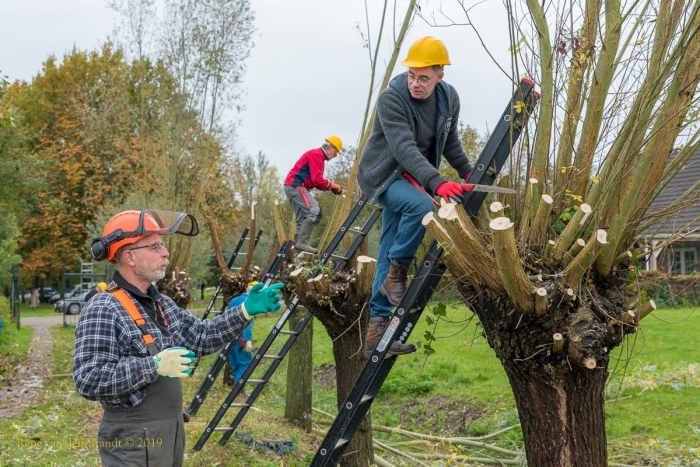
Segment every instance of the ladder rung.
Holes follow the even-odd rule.
[[[366,403],[366,402],[370,401],[375,397],[365,394],[362,398],[360,402],[362,404]]]
[[[297,335],[298,333],[293,331],[287,330],[280,330],[279,333],[285,335]]]
[[[348,257],[340,256],[342,255],[331,254],[331,256],[332,258],[341,260],[348,261],[349,259]]]
[[[268,381],[267,380],[255,379],[249,379],[245,382],[253,384],[264,384]]]
[[[244,403],[233,403],[228,407],[248,407],[251,405]]]
[[[276,359],[280,360],[284,357],[278,355],[266,354],[261,358],[266,359]]]
[[[342,446],[348,443],[348,440],[343,438],[340,438],[336,444],[335,447],[335,449],[337,449]]]
[[[215,426],[214,431],[233,431],[233,428],[229,427],[216,427]]]

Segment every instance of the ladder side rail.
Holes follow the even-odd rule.
[[[238,243],[233,252],[227,265],[227,268],[230,270],[247,235],[249,231],[249,227],[245,227],[244,231],[240,238]],[[221,278],[218,283],[214,293],[203,315],[202,319],[206,319],[211,311],[220,292],[223,282],[223,278]]]
[[[376,375],[367,385],[365,395],[359,402],[353,415],[346,425],[344,430],[337,438],[331,448],[326,454],[327,458],[320,457],[317,462],[315,457],[310,466],[334,466],[339,463],[346,449],[370,408],[380,389],[394,365],[396,358],[384,358],[376,370]],[[403,324],[399,339],[407,340],[416,324],[445,271],[444,266],[436,266],[423,286],[417,300],[423,303],[416,311],[411,311]]]
[[[372,213],[362,228],[362,233],[357,235],[348,250],[344,255],[344,259],[340,260],[336,266],[333,272],[341,272],[346,266],[348,261],[354,254],[366,237],[376,221],[382,213],[382,209],[378,209],[372,212]]]
[[[492,185],[510,155],[511,148],[515,145],[525,126],[527,119],[538,102],[539,94],[534,91],[534,84],[528,80],[522,80],[520,89],[516,91],[502,115],[491,136],[477,160],[467,182],[472,183]],[[487,196],[487,192],[471,192],[465,198],[463,205],[470,214],[474,215]],[[526,104],[522,111],[511,115],[516,104],[521,100]]]
[[[218,375],[228,362],[228,358],[233,349],[233,341],[226,344],[220,351],[218,356],[210,369],[192,400],[187,410],[188,415],[195,415],[206,398]],[[287,240],[282,246],[275,258],[268,267],[266,271],[263,279],[267,281],[264,285],[269,285],[269,283],[278,271],[293,243]],[[263,344],[267,350],[274,339],[269,336]],[[279,320],[277,326],[279,326]]]
[[[257,385],[256,390],[259,389],[259,391],[252,391],[246,402],[246,406],[241,408],[236,417],[218,443],[223,446],[228,440],[236,429],[256,400],[257,398],[271,378],[280,364],[295,342],[302,331],[311,320],[313,316],[308,310],[302,319],[296,326],[294,330],[278,354],[278,358],[272,361],[262,379],[264,382]],[[244,379],[247,381],[248,377],[242,377]]]
[[[363,194],[349,214],[340,229],[336,234],[320,258],[321,264],[324,264],[330,259],[332,254],[340,243],[342,239],[368,201],[368,197]]]
[[[246,383],[253,372],[255,368],[249,365],[241,378],[234,386],[219,409],[206,428],[195,445],[194,449],[199,450],[206,442],[214,431],[242,388]],[[265,385],[281,362],[281,359],[275,359],[267,369],[262,379],[265,383],[257,384],[255,388],[250,395],[246,404],[249,407],[242,407],[238,415],[234,421],[236,427],[244,415],[253,401],[255,401]],[[291,335],[280,351],[279,355],[286,354],[298,335]],[[262,357],[265,353],[261,348],[256,355],[261,357],[256,360],[261,361]],[[308,319],[304,319],[300,324],[305,325]],[[272,333],[268,338],[273,337]],[[230,438],[230,433],[226,439]]]
[[[368,395],[366,391],[377,374],[379,366],[386,356],[401,322],[406,320],[411,303],[416,302],[429,278],[437,257],[442,250],[433,242],[418,270],[415,277],[411,282],[406,292],[373,352],[367,360],[355,383],[346,397],[337,416],[328,431],[314,458],[320,463],[309,465],[324,465],[323,458],[332,452],[352,421],[364,396]]]

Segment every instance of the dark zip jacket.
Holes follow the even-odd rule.
[[[358,182],[362,190],[373,202],[402,172],[407,171],[422,185],[433,192],[445,180],[441,177],[438,168],[443,155],[462,179],[472,169],[458,136],[459,98],[455,89],[444,81],[439,82],[434,91],[437,98],[437,126],[435,152],[430,158],[426,158],[418,149],[416,142],[419,138],[421,130],[416,108],[408,90],[407,75],[405,72],[393,78],[386,89],[380,94],[377,104],[377,111],[370,136],[361,156],[358,172]]]

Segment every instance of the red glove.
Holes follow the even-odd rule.
[[[471,192],[473,189],[475,185],[476,184],[470,183],[464,183],[459,185],[462,187],[463,192]]]
[[[460,203],[463,201],[461,195],[464,191],[462,186],[456,182],[447,181],[440,184],[436,189],[436,194],[442,197],[445,201],[449,202],[452,198],[453,199]]]
[[[337,184],[333,183],[331,183],[329,187],[329,189],[332,193],[336,195],[340,195],[341,194],[343,190],[341,186]]]
[[[471,176],[471,171],[469,171],[464,175],[463,179],[466,181],[468,181],[470,174]]]

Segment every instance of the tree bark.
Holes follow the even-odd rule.
[[[607,465],[607,443],[605,434],[604,395],[607,373],[607,369],[584,370],[577,367],[556,377],[552,377],[541,369],[535,374],[529,365],[523,365],[517,362],[501,360],[508,376],[516,401],[524,437],[527,441],[526,455],[529,467],[580,466],[597,466],[602,467]],[[595,433],[595,436],[585,436],[589,433]]]

